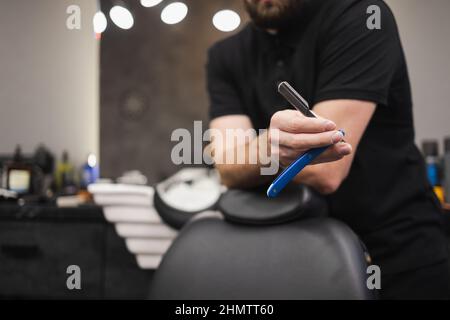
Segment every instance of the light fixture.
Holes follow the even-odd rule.
[[[188,11],[188,7],[184,3],[180,2],[175,2],[168,5],[162,10],[161,15],[161,19],[164,23],[169,24],[175,24],[181,22],[186,16]]]
[[[106,17],[103,12],[99,11],[97,12],[96,12],[93,18],[93,22],[94,32],[97,34],[103,33],[105,30],[107,26],[107,21]]]
[[[111,19],[119,28],[126,29],[130,29],[134,24],[134,19],[130,11],[124,7],[116,5],[116,6],[112,7],[109,13]]]
[[[239,27],[241,21],[240,17],[235,11],[229,10],[219,10],[213,17],[212,21],[214,26],[219,30],[225,32],[229,32],[234,30]]]
[[[157,5],[161,3],[164,0],[140,0],[141,5],[145,7],[152,7]]]

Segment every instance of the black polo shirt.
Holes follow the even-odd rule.
[[[321,101],[335,99],[356,99],[376,102],[377,108],[359,144],[349,175],[336,192],[328,197],[331,215],[347,223],[365,242],[373,258],[374,263],[380,265],[383,274],[394,273],[434,263],[447,257],[446,243],[441,226],[441,210],[426,177],[424,162],[420,153],[414,143],[414,135],[411,94],[406,64],[395,21],[392,13],[385,3],[379,0],[316,0],[307,2],[295,25],[272,35],[250,24],[237,34],[215,44],[209,51],[207,69],[208,90],[210,98],[210,118],[233,114],[248,115],[256,129],[267,128],[274,113],[289,106],[278,94],[276,88],[279,81],[287,80],[313,105]],[[381,10],[381,29],[370,30],[367,26],[367,7],[376,4]]]

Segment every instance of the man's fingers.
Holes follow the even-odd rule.
[[[341,159],[345,156],[350,155],[352,152],[352,148],[350,144],[342,142],[334,145],[329,148],[322,154],[312,162],[312,164],[316,164],[335,161]]]
[[[311,118],[303,116],[301,113],[295,110],[284,110],[274,114],[271,120],[271,127],[281,129],[279,130],[294,133],[318,133],[332,130],[336,129],[336,124],[329,120],[318,118]]]
[[[321,147],[337,143],[343,140],[343,136],[342,132],[338,131],[330,131],[318,133],[310,134],[306,133],[298,134],[294,134],[282,131],[279,131],[277,137],[273,136],[272,143],[277,143],[282,146],[297,150],[305,150],[313,148]]]
[[[331,161],[342,158],[344,156],[351,154],[352,150],[351,144],[346,143],[342,142],[334,145],[335,146],[330,146],[325,152],[321,154],[319,158],[318,157],[319,163],[324,162]],[[306,151],[301,151],[285,147],[281,147],[279,151],[279,157],[290,161],[290,160],[294,161]]]
[[[329,148],[316,159],[311,163],[314,164],[335,161],[341,159],[345,156],[351,154],[352,148],[350,144],[342,142],[329,147]],[[304,152],[299,151],[291,148],[282,147],[279,151],[280,162],[283,166],[287,166],[299,158]]]
[[[269,135],[272,149],[271,150],[274,154],[278,153],[280,161],[284,166],[293,162],[303,153],[309,149],[330,146],[315,162],[316,163],[332,161],[340,159],[344,156],[351,153],[351,146],[343,142],[344,133],[336,130],[336,124],[329,120],[321,118],[312,118],[306,117],[296,110],[284,110],[275,113],[271,120]]]

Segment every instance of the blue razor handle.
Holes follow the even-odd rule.
[[[309,164],[316,158],[331,146],[326,146],[320,148],[310,149],[282,171],[282,172],[273,182],[270,186],[267,191],[267,197],[272,198],[277,197],[279,194],[294,177],[304,168]]]

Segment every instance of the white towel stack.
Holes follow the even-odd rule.
[[[128,250],[135,255],[139,267],[143,269],[155,269],[158,267],[162,257],[170,246],[177,235],[177,231],[163,222],[153,205],[153,197],[154,191],[152,187],[120,184],[93,184],[89,186],[89,191],[93,194],[95,202],[102,207],[106,220],[114,224],[118,235],[124,238]]]

